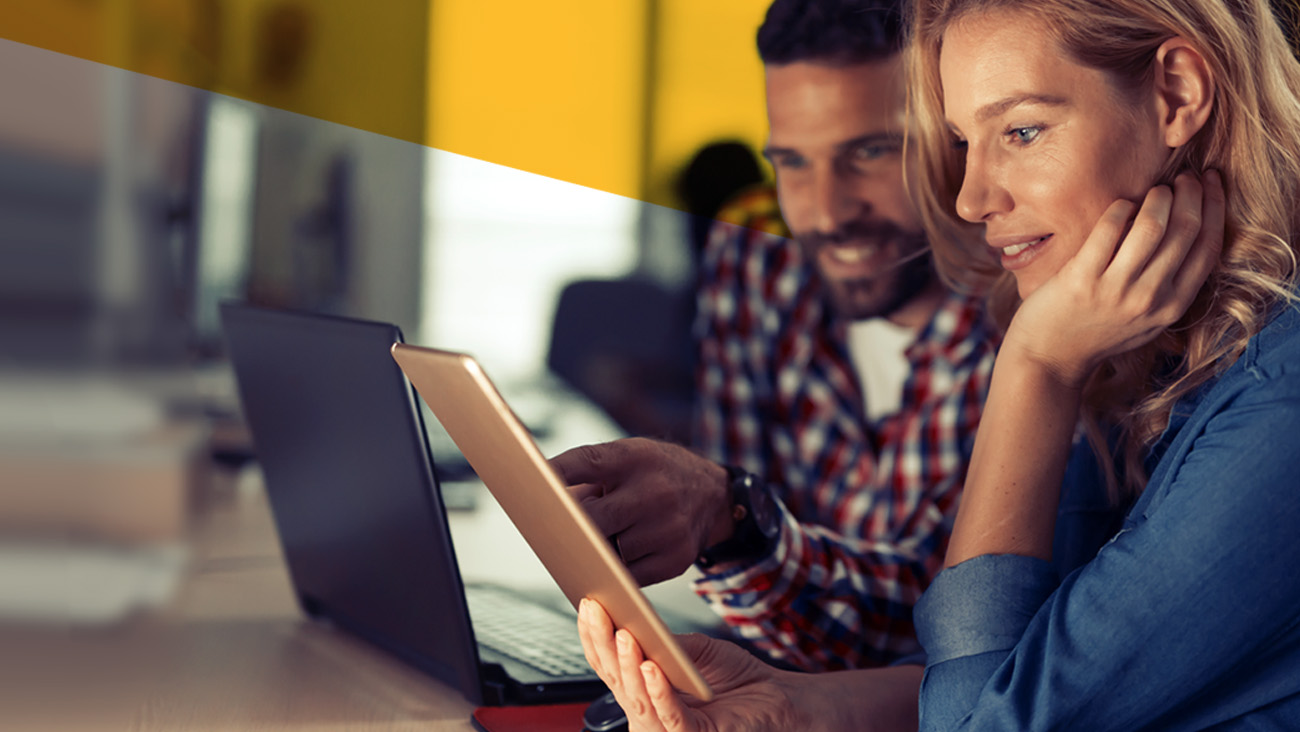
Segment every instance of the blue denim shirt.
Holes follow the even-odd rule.
[[[1289,307],[1250,342],[1243,356],[1217,379],[1178,403],[1157,449],[1163,451],[1145,491],[1124,520],[1122,528],[1088,561],[1064,577],[1052,563],[1017,555],[985,555],[942,571],[915,609],[915,623],[928,659],[920,697],[921,730],[1183,730],[1300,729],[1300,312]],[[1059,528],[1054,552],[1086,557],[1096,533],[1075,534],[1063,548]],[[1058,526],[1069,525],[1067,492]]]

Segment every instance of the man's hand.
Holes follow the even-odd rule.
[[[810,732],[910,732],[917,729],[917,701],[922,669],[912,665],[820,674],[805,674],[777,670],[759,661],[734,644],[695,634],[677,636],[678,642],[715,692],[714,700],[705,703],[674,690],[657,664],[644,658],[636,641],[626,629],[616,631],[608,615],[594,600],[584,599],[579,607],[578,630],[589,663],[613,693],[628,718],[630,732],[784,732],[789,729]]]
[[[692,564],[703,549],[729,537],[733,531],[732,504],[725,468],[679,446],[642,438],[633,438],[575,448],[552,459],[550,463],[602,532],[616,541],[620,554],[636,579],[644,586],[678,576]]]

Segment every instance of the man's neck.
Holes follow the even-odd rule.
[[[942,283],[935,279],[904,304],[886,317],[888,321],[900,327],[904,327],[918,332],[928,324],[948,294]]]

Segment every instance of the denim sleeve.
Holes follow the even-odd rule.
[[[1300,391],[1291,379],[1243,392],[1198,426],[1186,449],[1169,451],[1164,480],[1140,514],[1086,565],[1068,576],[1053,592],[1050,568],[1037,560],[1011,556],[981,556],[942,572],[916,610],[916,623],[929,659],[920,699],[922,730],[998,730],[1085,729],[1090,730],[1201,729],[1230,721],[1300,691],[1300,542],[1294,538],[1300,519]]]

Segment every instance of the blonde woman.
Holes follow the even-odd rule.
[[[1083,729],[1102,730],[1288,729],[1300,718],[1300,516],[1300,316],[1294,296],[1300,216],[1300,70],[1265,0],[917,0],[912,16],[911,89],[918,159],[917,197],[944,273],[959,281],[986,285],[1006,330],[945,566],[916,609],[916,624],[929,658],[919,693],[920,727],[929,730]],[[882,690],[916,687],[903,668],[798,677],[769,671],[717,641],[686,640],[721,692],[715,702],[699,706],[673,692],[624,630],[615,635],[600,607],[586,601],[579,622],[590,661],[612,686],[637,730],[822,728],[850,729],[909,724]],[[1050,568],[1061,481],[1078,423],[1102,456],[1108,478],[1095,488],[1129,509],[1123,527],[1081,568],[1060,579]]]

